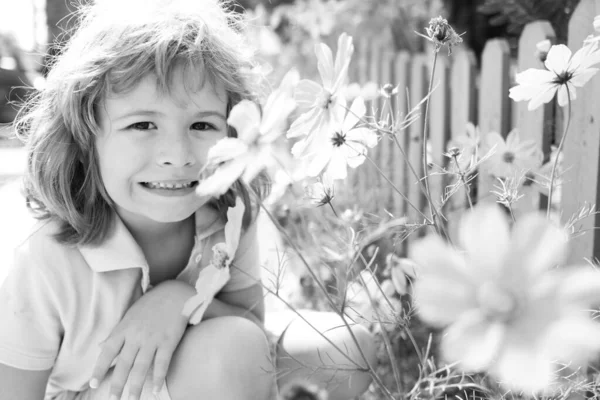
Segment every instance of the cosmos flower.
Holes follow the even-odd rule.
[[[311,176],[316,176],[324,172],[332,179],[345,179],[347,175],[347,166],[355,168],[364,162],[367,149],[374,147],[377,143],[377,134],[368,128],[355,126],[366,113],[366,107],[363,99],[359,97],[354,100],[349,112],[339,107],[335,119],[341,123],[329,125],[330,132],[318,136],[308,149],[301,143],[296,143],[291,150],[295,157],[304,159],[306,166],[306,175]]]
[[[366,269],[360,272],[360,276],[349,284],[346,291],[345,302],[346,306],[344,312],[352,321],[357,322],[361,321],[369,324],[376,322],[381,321],[384,329],[389,330],[394,329],[396,325],[396,315],[401,308],[399,300],[393,297],[395,289],[390,279],[385,280],[379,284],[376,277],[372,271]]]
[[[496,177],[505,178],[513,177],[521,175],[540,166],[542,161],[543,156],[535,141],[531,140],[521,141],[517,129],[513,129],[507,136],[506,141],[498,133],[494,132],[488,133],[485,138],[484,147],[485,151],[494,151],[484,163],[488,172]]]
[[[436,52],[440,50],[444,46],[448,46],[448,55],[452,55],[452,47],[462,43],[462,39],[447,22],[448,21],[440,16],[430,20],[428,27],[425,28],[428,36],[416,33],[434,43]]]
[[[323,174],[318,182],[308,185],[304,189],[306,197],[314,204],[318,206],[322,206],[328,204],[332,201],[335,196],[334,187],[334,182],[327,174]]]
[[[217,197],[225,193],[240,176],[246,182],[251,182],[268,164],[273,158],[273,143],[284,132],[289,114],[295,109],[295,103],[285,90],[277,89],[267,99],[262,116],[258,104],[248,100],[243,100],[232,108],[227,122],[237,130],[238,138],[228,137],[220,140],[208,151],[207,169],[213,170],[212,174],[201,181],[195,192],[201,196],[213,196]]]
[[[208,306],[214,297],[223,287],[230,278],[230,273],[229,268],[234,258],[239,244],[242,227],[242,223],[245,207],[241,199],[237,196],[235,206],[231,208],[227,211],[227,222],[224,229],[225,241],[214,245],[212,249],[212,258],[209,264],[200,271],[195,287],[197,294],[188,300],[185,304],[182,312],[183,316],[189,319],[189,323],[194,325],[200,322]]]
[[[315,51],[318,62],[318,68],[322,84],[306,79],[300,81],[295,89],[294,97],[300,110],[306,110],[292,124],[287,133],[287,138],[292,138],[309,135],[311,137],[317,136],[333,118],[333,114],[338,107],[345,107],[346,103],[340,92],[347,79],[348,69],[354,49],[351,37],[344,33],[339,37],[336,57],[334,62],[331,49],[325,44],[321,43],[316,46]]]
[[[408,293],[408,287],[413,281],[417,275],[418,266],[414,261],[408,258],[399,257],[392,253],[390,253],[386,258],[386,265],[390,270],[391,279],[396,291],[400,296]]]
[[[448,150],[446,155],[452,159],[451,168],[456,169],[456,163],[457,162],[461,172],[466,172],[477,160],[478,153],[481,137],[479,127],[474,125],[472,122],[468,122],[464,134],[451,139],[448,144]],[[456,155],[456,162],[454,161],[454,155]]]
[[[512,87],[509,91],[509,96],[515,101],[529,101],[528,109],[533,110],[552,100],[558,92],[558,105],[563,106],[568,105],[569,97],[572,101],[576,96],[575,87],[581,87],[591,79],[598,69],[590,67],[600,61],[600,52],[598,48],[598,42],[587,43],[573,55],[568,47],[564,45],[553,45],[548,52],[544,63],[547,70],[531,68],[516,75],[517,86]]]
[[[588,267],[556,268],[567,259],[567,234],[538,213],[527,214],[517,221],[511,231],[506,215],[495,204],[478,205],[465,215],[460,224],[458,236],[462,251],[457,250],[433,234],[415,243],[410,256],[419,266],[419,276],[413,286],[413,294],[420,318],[428,324],[445,329],[441,344],[442,357],[448,362],[455,363],[465,372],[487,372],[502,384],[514,390],[536,392],[548,388],[561,362],[580,365],[593,357],[600,348],[600,326],[590,318],[589,309],[600,302],[600,272]]]

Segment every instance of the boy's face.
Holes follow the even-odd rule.
[[[117,213],[129,225],[145,226],[151,221],[165,223],[184,221],[208,200],[195,194],[199,172],[206,162],[208,150],[219,140],[227,136],[226,111],[226,92],[222,85],[213,86],[207,78],[202,88],[192,91],[187,85],[182,67],[174,72],[169,94],[161,94],[153,75],[146,76],[129,92],[108,95],[97,112],[100,130],[96,140],[100,171],[106,191],[113,201]]]

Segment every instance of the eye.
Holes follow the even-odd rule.
[[[140,130],[145,130],[154,129],[157,127],[152,123],[147,121],[143,121],[141,122],[137,122],[132,124],[127,127],[127,129]]]
[[[210,123],[204,122],[197,122],[193,124],[192,124],[191,128],[195,130],[203,131],[210,130],[218,130],[218,128],[214,125]]]

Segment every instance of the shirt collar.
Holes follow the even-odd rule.
[[[93,271],[98,272],[104,272],[120,270],[131,268],[147,268],[147,261],[141,249],[125,225],[115,212],[111,231],[102,243],[98,245],[80,245],[79,249],[83,257]],[[215,210],[211,209],[208,214],[201,212],[195,213],[196,235],[196,239],[203,239],[223,229],[225,224],[219,213]]]

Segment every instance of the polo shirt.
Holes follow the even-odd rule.
[[[148,265],[141,250],[123,223],[116,215],[113,230],[101,246],[68,246],[58,243],[52,236],[59,226],[53,222],[32,220],[30,213],[20,211],[19,217],[31,219],[24,222],[27,233],[18,239],[11,237],[14,247],[7,250],[5,242],[0,249],[0,363],[24,370],[46,370],[52,368],[45,399],[72,399],[78,391],[86,389],[100,351],[99,343],[108,337],[132,304],[151,288]],[[231,277],[222,290],[226,292],[243,289],[260,282],[259,250],[257,245],[256,224],[252,224],[243,234],[230,271]],[[196,241],[187,265],[177,278],[193,286],[201,269],[211,261],[213,244],[224,242],[224,223],[215,211],[213,222],[196,219]],[[0,226],[3,232],[11,226]]]

